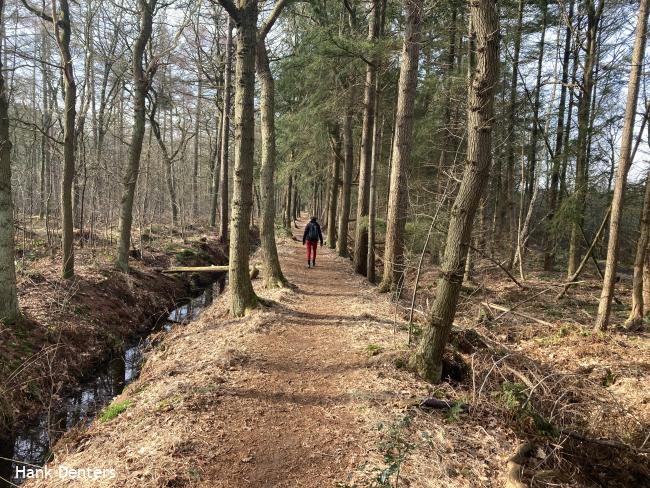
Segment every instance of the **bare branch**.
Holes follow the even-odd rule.
[[[282,11],[287,4],[289,0],[279,0],[275,3],[274,7],[269,16],[265,21],[260,28],[258,32],[258,42],[263,42],[266,36],[273,26],[277,20]]]
[[[35,7],[34,7],[27,2],[27,0],[21,0],[22,4],[32,13],[35,15],[48,22],[54,22],[53,17],[49,15],[48,15],[42,10]]]
[[[235,5],[232,0],[216,0],[226,11],[234,21],[237,26],[240,22],[241,18],[239,9]]]

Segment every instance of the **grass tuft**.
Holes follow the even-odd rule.
[[[105,408],[101,413],[99,418],[101,422],[107,422],[115,418],[125,411],[132,404],[132,400],[123,400],[125,401],[117,402],[113,403]]]

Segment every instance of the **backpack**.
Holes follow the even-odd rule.
[[[312,241],[318,241],[320,237],[319,228],[319,224],[315,222],[311,222],[308,224],[307,239],[307,240]]]

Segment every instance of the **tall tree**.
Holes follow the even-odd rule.
[[[132,136],[129,148],[127,166],[123,181],[123,189],[120,212],[118,253],[116,264],[124,272],[128,272],[128,262],[131,239],[131,231],[133,220],[133,209],[135,194],[140,168],[140,160],[145,132],[146,112],[145,101],[158,65],[154,59],[147,67],[143,66],[146,48],[151,39],[153,27],[153,19],[158,0],[138,0],[139,22],[139,33],[133,48],[132,59],[133,82],[134,86],[133,105],[134,103]]]
[[[233,47],[233,22],[229,17],[227,29],[226,50],[226,62],[224,72],[224,84],[223,107],[221,127],[220,158],[220,162],[219,166],[220,170],[218,195],[219,193],[219,212],[220,216],[219,227],[219,236],[220,242],[224,243],[228,241],[229,210],[229,152],[230,130],[231,90]]]
[[[261,246],[263,257],[263,268],[262,272],[264,283],[267,288],[281,287],[286,285],[287,281],[282,272],[279,260],[275,239],[275,221],[276,213],[274,187],[276,160],[275,105],[275,82],[271,71],[265,39],[268,32],[275,22],[285,3],[285,0],[279,0],[272,13],[257,37],[257,72],[260,84],[260,115],[261,149],[260,187],[261,211],[260,228]],[[288,212],[292,212],[290,204]]]
[[[336,245],[338,255],[342,257],[348,257],[348,233],[351,199],[351,191],[353,166],[354,154],[353,156],[352,122],[352,115],[348,109],[343,118],[343,137],[344,155],[343,174],[341,192],[341,210],[338,225],[338,239]]]
[[[612,200],[607,257],[603,284],[595,326],[595,330],[605,330],[608,326],[615,284],[615,278],[619,244],[619,235],[628,173],[631,165],[631,152],[637,103],[646,43],[648,16],[648,6],[649,0],[640,0],[628,89],[627,98],[617,176]]]
[[[579,246],[584,218],[585,204],[588,180],[588,154],[592,96],[594,85],[594,69],[597,58],[597,38],[598,28],[604,5],[604,0],[600,0],[599,5],[596,7],[594,0],[586,0],[585,5],[587,12],[587,29],[585,37],[586,51],[583,76],[581,86],[581,94],[578,104],[578,133],[576,145],[575,188],[573,197],[573,209],[571,233],[569,239],[568,276],[572,276],[576,271],[579,260]]]
[[[545,45],[547,26],[548,0],[541,0],[542,21],[540,37],[536,79],[534,94],[531,130],[528,158],[528,176],[525,189],[526,197],[531,204],[534,189],[537,183],[537,156],[540,127],[540,116],[539,116],[541,101],[543,67],[544,63]],[[523,260],[523,255],[519,257]]]
[[[557,126],[556,139],[553,157],[551,163],[551,177],[548,200],[548,210],[547,223],[545,231],[545,239],[544,270],[551,270],[555,263],[555,241],[552,228],[559,199],[559,187],[563,157],[563,152],[567,150],[564,146],[565,128],[565,115],[569,76],[569,69],[571,50],[572,27],[575,0],[570,0],[568,14],[563,18],[566,23],[562,63],[561,86],[560,97],[557,118]]]
[[[339,194],[340,169],[342,165],[343,156],[342,151],[342,143],[340,135],[340,128],[339,124],[330,124],[328,128],[329,130],[329,141],[332,152],[331,175],[332,182],[330,187],[330,191],[328,197],[328,207],[327,246],[331,249],[336,249],[336,224],[337,206]]]
[[[477,208],[488,179],[491,161],[491,134],[493,121],[495,87],[499,77],[499,46],[500,34],[497,4],[495,0],[477,0],[470,2],[471,28],[470,36],[476,40],[476,62],[468,82],[467,131],[467,152],[462,181],[452,208],[440,278],[428,324],[416,351],[411,360],[412,365],[421,376],[433,382],[440,382],[442,375],[442,357],[452,326],[464,273],[466,259],[471,239],[473,223]]]
[[[365,276],[367,274],[368,230],[367,222],[369,209],[370,177],[375,113],[374,113],[376,90],[376,56],[373,55],[366,63],[366,72],[364,98],[364,106],[358,186],[357,209],[354,249],[354,266],[356,272]],[[368,23],[368,40],[371,44],[375,42],[378,36],[381,18],[380,9],[381,4],[380,0],[371,0],[370,13]]]
[[[518,105],[517,100],[517,90],[519,75],[519,66],[521,47],[522,35],[523,13],[525,4],[525,0],[518,0],[517,21],[514,36],[514,43],[510,87],[507,129],[506,168],[505,184],[508,231],[509,229],[510,253],[508,263],[510,267],[513,265],[517,246],[517,238],[518,230],[515,216],[516,212],[515,193],[515,162],[516,156],[515,135]]]
[[[640,224],[640,234],[637,242],[634,263],[632,294],[632,304],[630,314],[627,320],[626,325],[630,327],[635,327],[641,322],[644,316],[644,310],[649,304],[645,303],[644,290],[644,270],[646,258],[650,241],[650,170],[647,171],[646,178],[644,199]]]
[[[14,223],[11,180],[11,155],[12,145],[9,138],[10,128],[7,86],[5,82],[3,60],[5,59],[3,49],[5,43],[0,41],[0,281],[2,285],[0,292],[0,322],[11,322],[18,317],[19,311],[16,287],[14,240]],[[4,32],[4,12],[5,0],[0,0],[0,31]]]
[[[200,135],[201,131],[202,109],[203,89],[202,58],[201,54],[202,52],[200,46],[197,50],[197,70],[198,74],[197,89],[197,95],[194,134],[193,159],[192,178],[192,218],[196,220],[199,213],[199,191],[198,186],[199,170],[201,158],[201,139]],[[197,37],[196,41],[197,45],[202,41]],[[200,16],[200,2],[198,15]]]
[[[51,4],[52,11],[51,15],[30,5],[26,0],[21,0],[27,9],[53,25],[55,36],[60,53],[61,64],[63,73],[64,101],[63,168],[61,183],[62,244],[63,253],[62,270],[62,276],[66,279],[74,278],[74,230],[72,189],[75,172],[75,133],[77,89],[74,74],[71,46],[72,27],[68,0],[59,0],[57,8],[57,2],[53,0]]]
[[[258,17],[258,6],[256,0],[238,0],[236,5],[230,0],[218,0],[233,20],[237,28],[235,83],[235,143],[234,172],[229,252],[229,279],[231,303],[231,313],[235,316],[242,316],[257,305],[257,297],[254,292],[249,272],[249,228],[251,216],[253,194],[254,138],[255,121],[254,109],[256,54],[258,39],[257,21]],[[263,38],[271,27],[266,23],[259,28]],[[278,2],[274,9],[281,9],[282,5]],[[272,13],[270,19],[274,17]]]
[[[419,0],[407,0],[405,7],[406,13],[406,29],[404,37],[400,71],[393,151],[391,162],[390,187],[386,225],[383,278],[380,287],[380,291],[388,291],[399,283],[403,272],[404,232],[407,215],[408,200],[407,195],[407,171],[410,158],[414,108],[417,83],[418,63],[420,44],[420,27],[423,1]]]

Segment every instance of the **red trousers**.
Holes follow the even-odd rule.
[[[318,245],[318,241],[314,241],[308,240],[306,242],[307,256],[307,260],[310,261],[315,261],[316,257],[317,249]]]

